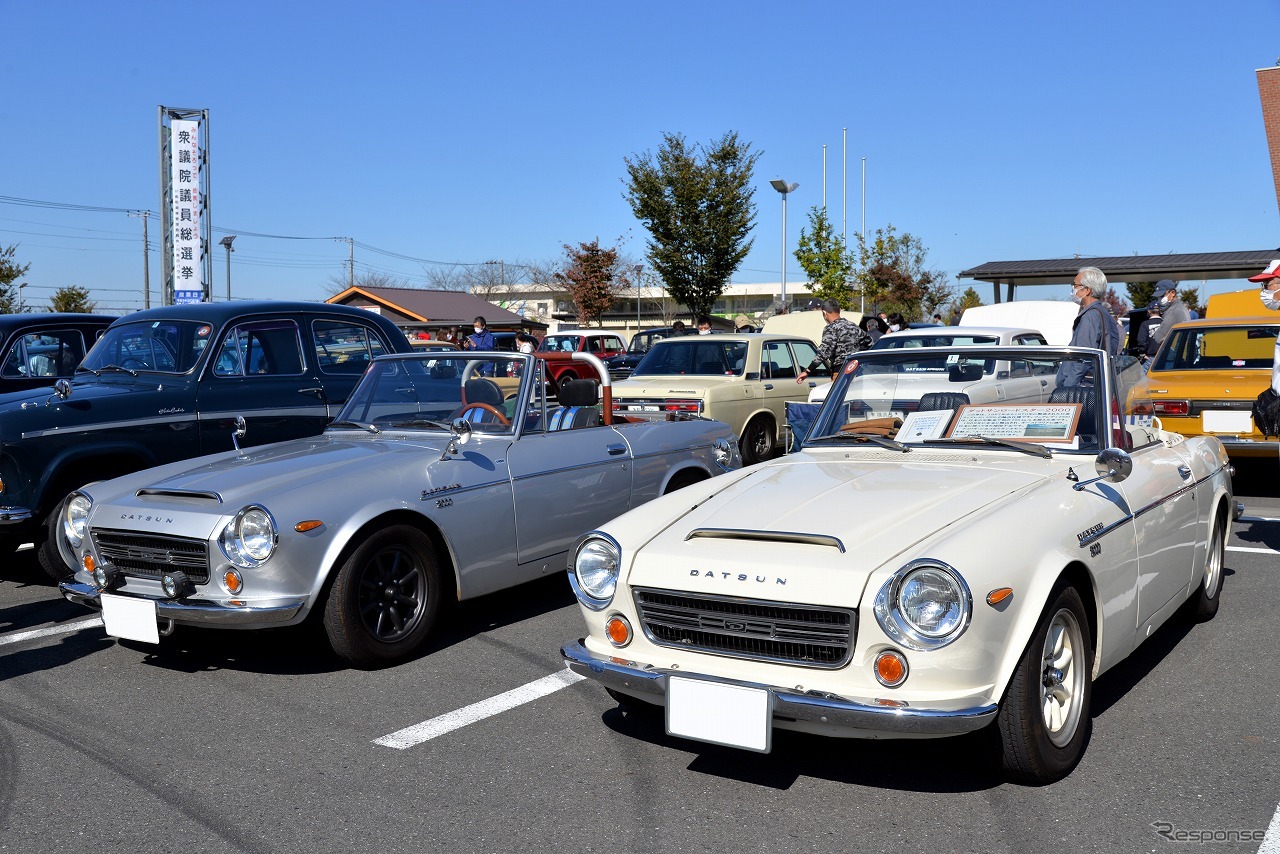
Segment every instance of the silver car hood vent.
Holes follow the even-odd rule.
[[[150,496],[185,498],[192,498],[215,501],[220,504],[224,501],[219,493],[212,491],[175,489],[143,488],[136,491],[136,497],[142,498]]]

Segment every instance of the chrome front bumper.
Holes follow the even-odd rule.
[[[999,708],[995,704],[951,709],[933,708],[894,707],[846,699],[828,694],[795,693],[792,689],[729,680],[711,679],[715,681],[768,690],[773,698],[773,718],[892,734],[941,736],[962,734],[983,728],[995,718]],[[655,703],[663,704],[666,692],[666,676],[675,674],[685,678],[710,678],[691,673],[644,668],[634,663],[594,654],[580,641],[562,646],[562,656],[571,671],[624,693],[653,696]]]
[[[176,624],[231,628],[260,627],[267,625],[287,623],[293,619],[305,604],[305,598],[273,600],[272,604],[248,604],[241,600],[218,600],[196,599],[174,600],[140,596],[132,596],[141,599],[150,599],[155,602],[158,620],[172,620]],[[101,591],[95,586],[72,579],[59,583],[59,590],[67,600],[97,610],[101,609],[99,598]],[[113,591],[113,595],[131,596],[131,594]]]
[[[9,525],[14,525],[27,522],[31,520],[33,516],[32,512],[29,508],[14,506],[0,506],[0,526]]]

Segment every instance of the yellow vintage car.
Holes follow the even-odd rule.
[[[1213,317],[1181,323],[1172,328],[1152,361],[1148,375],[1155,414],[1165,430],[1188,436],[1211,435],[1220,438],[1231,457],[1276,457],[1279,447],[1276,437],[1264,437],[1256,429],[1250,413],[1255,398],[1270,385],[1274,350],[1280,327],[1280,315],[1263,316]]]

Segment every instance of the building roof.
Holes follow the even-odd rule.
[[[1246,278],[1265,268],[1270,261],[1280,257],[1280,249],[1273,248],[1253,251],[1079,258],[988,262],[959,273],[959,277],[997,284],[1020,285],[1058,285],[1071,283],[1081,267],[1091,266],[1101,269],[1111,282],[1154,281],[1167,278],[1177,281],[1213,280]]]
[[[328,303],[350,305],[373,308],[399,325],[440,327],[451,326],[469,326],[476,316],[484,316],[490,329],[518,329],[522,327],[545,329],[546,324],[528,320],[481,298],[466,292],[412,288],[362,287],[353,286],[328,299]]]

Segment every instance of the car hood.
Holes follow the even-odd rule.
[[[882,565],[903,561],[916,546],[947,528],[1044,480],[1050,471],[1021,470],[964,455],[955,464],[939,463],[932,453],[929,462],[869,463],[827,461],[805,455],[765,467],[706,500],[642,547],[627,578],[630,585],[720,595],[768,598],[794,602],[858,607],[869,575]]]
[[[284,494],[316,486],[328,491],[359,488],[361,484],[380,484],[383,491],[391,480],[411,470],[427,490],[442,479],[457,478],[457,468],[442,473],[434,466],[450,437],[443,433],[437,438],[417,433],[410,437],[346,438],[340,434],[301,439],[172,464],[120,478],[89,490],[103,511],[132,512],[162,508],[179,513],[196,508],[198,514],[230,515],[249,503],[270,503]],[[214,494],[222,500],[218,503],[200,504]],[[151,493],[138,496],[139,489]]]

